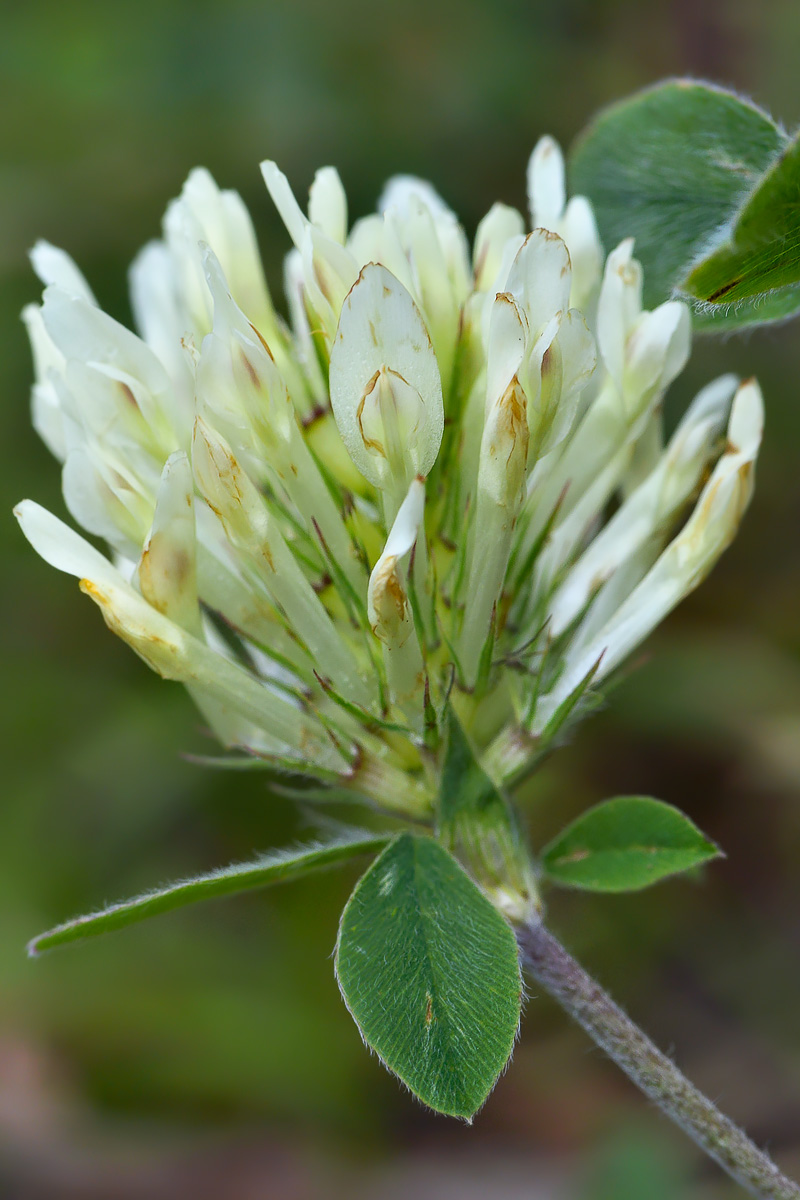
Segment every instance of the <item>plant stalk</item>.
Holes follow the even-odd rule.
[[[644,1094],[677,1124],[745,1190],[762,1200],[800,1200],[800,1187],[783,1175],[769,1157],[757,1148],[752,1141],[685,1077],[672,1061],[659,1050],[541,923],[532,923],[516,929],[522,964],[532,976],[616,1063]]]

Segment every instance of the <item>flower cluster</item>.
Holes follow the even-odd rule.
[[[184,682],[217,738],[273,765],[359,791],[383,807],[425,818],[435,794],[445,710],[451,703],[491,778],[502,786],[527,766],[559,725],[705,575],[731,540],[749,499],[763,418],[759,387],[725,375],[700,392],[665,446],[659,417],[665,391],[686,363],[690,345],[689,310],[677,300],[643,312],[641,271],[629,239],[603,257],[591,208],[582,196],[566,201],[562,153],[545,137],[532,154],[528,172],[531,233],[519,211],[498,202],[480,222],[472,250],[456,217],[428,184],[409,176],[390,180],[376,212],[349,225],[345,193],[336,170],[324,167],[313,180],[306,215],[274,162],[261,169],[293,244],[284,267],[289,323],[272,306],[249,216],[240,198],[197,169],[167,210],[162,239],[145,247],[130,269],[137,336],[102,311],[72,260],[46,243],[35,247],[32,263],[46,287],[42,304],[25,310],[36,363],[34,425],[63,467],[63,495],[75,522],[110,545],[114,564],[74,531],[30,500],[16,509],[25,535],[49,564],[78,577],[111,628],[163,677]]]

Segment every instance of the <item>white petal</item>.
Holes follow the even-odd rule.
[[[304,235],[308,221],[295,197],[287,178],[274,161],[268,160],[261,163],[261,171],[268,190],[296,248],[301,249]]]
[[[487,359],[486,412],[503,396],[512,380],[520,371],[528,337],[527,324],[514,297],[508,293],[498,293],[492,305],[489,329]]]
[[[654,470],[629,496],[571,569],[550,605],[551,631],[556,637],[575,619],[601,584],[674,518],[699,483],[723,429],[737,381],[734,376],[726,376],[712,383],[698,394],[679,425]]]
[[[409,292],[413,292],[414,286],[410,265],[403,248],[395,224],[386,220],[383,215],[372,214],[355,222],[347,241],[347,246],[360,270],[369,263],[379,263],[399,279]]]
[[[292,249],[284,259],[284,286],[294,338],[293,350],[308,384],[312,396],[318,407],[327,404],[327,388],[316,353],[304,300],[304,272],[302,256],[298,250]],[[300,388],[296,388],[292,398],[304,416],[310,409]]]
[[[347,237],[347,200],[345,191],[337,171],[332,167],[324,167],[317,171],[309,193],[309,220],[324,232],[332,240],[343,245]]]
[[[45,327],[54,344],[67,359],[113,367],[140,381],[157,403],[165,409],[169,408],[172,389],[163,366],[150,349],[134,334],[112,318],[82,298],[73,298],[56,287],[45,290],[42,314]]]
[[[24,501],[14,509],[26,537],[45,560],[58,569],[81,579],[81,588],[99,605],[108,627],[130,645],[149,666],[165,678],[178,680],[205,694],[256,725],[272,750],[283,748],[309,759],[331,764],[331,749],[322,728],[258,681],[249,672],[214,651],[150,606],[104,557],[57,518],[31,501]],[[334,756],[339,769],[345,765]]]
[[[204,279],[199,242],[209,245],[220,260],[236,302],[268,338],[275,330],[275,317],[265,280],[252,222],[241,197],[234,191],[220,189],[208,171],[199,167],[190,172],[179,197],[168,206],[164,221],[165,236],[175,264],[183,305],[196,338],[202,337],[210,326],[210,301]]]
[[[524,219],[517,209],[496,202],[479,224],[476,233],[473,256],[473,266],[476,290],[491,290],[492,286],[497,278],[507,245],[513,239],[524,239]],[[519,248],[519,240],[514,249],[515,255]]]
[[[34,246],[30,255],[34,270],[45,286],[55,285],[73,297],[79,297],[96,306],[96,300],[85,278],[70,256],[64,251],[41,239]]]
[[[552,231],[556,230],[564,209],[566,195],[564,161],[559,145],[552,137],[544,136],[539,140],[530,158],[527,171],[527,188],[532,228],[541,227]]]
[[[435,356],[425,324],[407,289],[382,266],[371,264],[366,266],[345,300],[331,354],[330,371],[331,404],[339,431],[357,469],[375,486],[405,491],[414,475],[427,475],[437,456],[443,432],[444,416],[441,381]],[[361,423],[366,401],[385,367],[418,396],[421,405],[403,450],[403,479],[391,474],[386,449],[368,446]],[[393,414],[386,413],[387,426]]]
[[[391,209],[396,209],[401,218],[408,215],[412,199],[420,200],[435,217],[455,218],[454,214],[430,183],[418,177],[407,175],[397,175],[388,180],[378,202],[378,211],[384,213]]]
[[[603,252],[593,210],[588,200],[582,196],[574,196],[569,201],[559,229],[568,247],[572,264],[572,281],[571,306],[583,310],[590,301],[602,278],[603,262]]]
[[[630,337],[627,350],[628,360],[625,381],[626,391],[632,391],[634,396],[646,395],[654,391],[662,394],[680,372],[688,361],[691,345],[691,322],[688,306],[679,301],[668,301],[651,312],[643,314]]]
[[[118,576],[116,570],[100,552],[67,525],[37,503],[30,500],[24,500],[13,509],[23,532],[35,551],[50,565],[56,569],[79,578],[92,578],[99,582],[115,582]]]
[[[69,451],[62,472],[62,489],[66,506],[72,517],[88,532],[105,540],[118,551],[138,557],[141,544],[152,514],[152,507],[143,502],[131,486],[127,488],[127,505],[118,493],[125,488],[127,481],[120,476],[116,477],[117,489],[112,488],[100,469],[96,460],[86,448],[77,447]]]
[[[164,467],[157,496],[153,523],[138,565],[138,582],[143,595],[153,607],[190,632],[200,634],[201,626],[197,587],[196,544],[193,496],[194,488],[191,467],[186,453],[179,451],[170,456]]]
[[[583,314],[575,309],[570,309],[565,315],[559,327],[558,340],[562,355],[563,365],[562,396],[566,398],[578,397],[593,375],[597,362],[597,351],[595,342],[587,326]]]
[[[424,684],[423,662],[406,585],[405,572],[399,565],[400,560],[409,553],[417,540],[422,525],[424,509],[424,482],[414,479],[397,514],[384,549],[370,576],[368,591],[368,618],[374,634],[381,642],[386,673],[392,700],[401,707],[414,727],[421,727],[421,695]]]
[[[531,436],[538,460],[552,450],[570,434],[577,417],[581,393],[593,374],[596,363],[596,347],[582,314],[573,308],[547,326],[534,349],[526,378],[526,388],[529,398],[528,416]],[[534,387],[534,373],[539,374],[541,382]]]
[[[67,449],[64,425],[64,416],[53,377],[61,375],[64,369],[64,356],[53,344],[44,326],[40,306],[30,303],[23,309],[22,318],[27,330],[33,356],[36,380],[31,393],[32,421],[35,429],[53,455],[61,461],[65,458]]]
[[[192,415],[193,381],[190,361],[181,341],[188,332],[187,321],[179,300],[178,285],[173,256],[164,242],[152,241],[141,250],[131,265],[129,273],[131,300],[135,323],[140,335],[162,362],[172,382],[185,419],[190,420]]]
[[[632,258],[634,242],[632,238],[627,238],[608,256],[598,305],[597,328],[598,346],[606,368],[617,386],[618,390],[622,394],[626,343],[630,328],[641,312],[642,273],[639,263]]]
[[[415,479],[411,483],[406,497],[400,507],[385,545],[382,557],[402,558],[405,554],[409,553],[415,542],[424,517],[425,487],[423,480]]]
[[[211,508],[220,516],[229,539],[240,553],[240,561],[251,566],[261,584],[284,614],[319,671],[331,678],[339,691],[360,703],[370,703],[371,697],[361,677],[356,659],[315,592],[284,538],[274,514],[265,499],[239,464],[225,440],[199,417],[196,422],[192,448],[192,466],[199,489]]]
[[[566,312],[569,307],[571,280],[571,268],[568,251],[562,239],[554,233],[537,228],[526,238],[511,267],[505,289],[517,298],[526,315],[532,336],[536,337],[557,312]]]
[[[594,639],[574,657],[568,657],[566,669],[553,692],[544,699],[536,718],[536,728],[540,729],[549,716],[602,655],[597,680],[609,675],[685,596],[701,583],[733,538],[752,494],[754,463],[760,443],[763,424],[763,402],[758,384],[752,380],[740,386],[734,398],[728,432],[728,445],[703,490],[689,521],[661,555],[656,563]]]

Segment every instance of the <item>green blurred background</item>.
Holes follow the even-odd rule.
[[[386,176],[401,169],[431,178],[471,231],[495,197],[523,206],[525,161],[536,138],[547,130],[568,144],[599,106],[669,73],[703,75],[748,91],[790,127],[800,121],[800,7],[795,0],[559,0],[413,0],[386,6],[365,0],[61,2],[6,3],[0,4],[0,269],[2,504],[3,796],[0,808],[0,1195],[17,1200],[364,1197],[662,1200],[736,1195],[546,1000],[532,993],[514,1062],[472,1129],[424,1113],[365,1051],[337,993],[330,958],[339,910],[354,879],[348,870],[178,915],[32,963],[22,953],[26,938],[66,916],[158,882],[303,836],[304,820],[256,776],[205,773],[179,756],[208,746],[183,691],[158,680],[106,631],[95,608],[27,548],[9,511],[26,494],[62,513],[57,468],[28,426],[29,358],[18,311],[38,293],[25,253],[39,235],[67,248],[81,264],[106,309],[127,321],[126,267],[193,165],[204,164],[249,202],[276,293],[287,240],[259,179],[258,160],[274,156],[302,195],[318,164],[338,165],[357,216],[371,208]],[[762,378],[769,420],[756,497],[740,538],[710,580],[650,643],[651,656],[535,781],[527,811],[538,844],[587,804],[624,791],[654,794],[684,807],[729,854],[700,880],[670,882],[634,898],[554,897],[551,920],[566,941],[707,1090],[795,1173],[800,1172],[800,398],[800,325],[790,325],[719,344],[702,342],[669,401],[674,415],[703,381],[725,368]]]

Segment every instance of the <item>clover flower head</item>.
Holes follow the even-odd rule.
[[[273,308],[249,215],[237,194],[219,189],[207,171],[194,170],[165,215],[162,239],[145,247],[130,269],[136,334],[102,311],[81,274],[64,252],[39,243],[32,261],[45,286],[43,303],[24,310],[35,361],[33,424],[63,467],[63,496],[75,523],[110,546],[111,560],[53,515],[27,499],[16,510],[26,536],[48,563],[77,577],[112,629],[161,675],[184,683],[218,740],[279,769],[348,788],[382,808],[425,820],[431,816],[448,709],[452,705],[489,777],[502,786],[526,770],[607,677],[705,575],[731,540],[750,497],[763,418],[757,383],[724,376],[701,390],[668,442],[662,444],[661,401],[690,354],[690,312],[678,300],[642,310],[642,273],[629,239],[603,256],[591,207],[582,196],[566,200],[562,152],[548,137],[535,148],[528,170],[530,218],[498,202],[481,221],[471,250],[459,221],[428,183],[405,176],[389,181],[376,212],[349,225],[345,193],[335,169],[317,172],[305,213],[275,163],[263,163],[264,179],[293,244],[284,264],[288,323]]]

